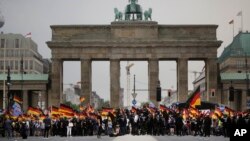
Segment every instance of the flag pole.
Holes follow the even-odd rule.
[[[228,23],[231,25],[232,24],[233,36],[233,40],[234,38],[234,20],[232,20]]]
[[[241,27],[243,33],[243,13],[241,9]]]
[[[242,9],[237,15],[237,16],[241,16],[241,32],[243,32],[243,14]]]
[[[233,30],[233,40],[234,38],[234,21],[232,24],[233,28],[232,26]]]

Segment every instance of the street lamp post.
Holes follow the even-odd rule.
[[[6,98],[5,83],[5,78],[4,76],[3,85],[3,109],[6,109],[6,102],[7,102]],[[2,28],[5,22],[4,16],[1,14],[1,10],[0,13],[0,28]],[[4,60],[4,64],[3,75],[5,76],[6,67],[4,66],[6,65],[5,62],[5,53],[6,47],[4,44],[4,53],[2,54],[4,54],[3,58]]]
[[[21,69],[20,67],[21,73],[21,94],[23,97],[23,75],[24,71],[23,66],[23,54],[21,57],[20,65]]]
[[[7,98],[6,94],[5,81],[6,67],[6,57],[5,59],[6,52],[6,48],[4,45],[4,51],[3,55],[4,53],[3,59],[4,57],[4,67],[3,72],[4,76],[3,83],[3,109],[6,109],[6,107],[7,103],[6,105],[7,101],[6,98]]]
[[[7,87],[8,101],[8,110],[10,111],[13,101],[13,96],[10,92],[11,81],[10,72],[10,67],[8,66],[7,82],[6,85],[7,83]]]
[[[247,96],[250,96],[249,84],[249,80],[248,67],[247,56],[247,52],[245,55],[245,61],[246,75],[246,85],[247,91],[246,89]]]

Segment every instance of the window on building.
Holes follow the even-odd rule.
[[[20,48],[20,40],[19,39],[15,39],[15,48]]]
[[[6,63],[6,69],[7,69],[9,65],[9,61],[7,59],[5,63]]]
[[[2,57],[3,59],[4,55],[4,51],[0,51],[0,57]]]
[[[4,48],[5,46],[5,39],[1,39],[1,48]]]
[[[9,50],[10,57],[14,57],[14,50]]]
[[[19,57],[19,50],[15,50],[15,57]]]
[[[245,63],[243,62],[245,61],[239,60],[237,62],[236,60],[236,65],[237,69],[241,69],[244,68]]]
[[[15,62],[15,70],[18,70],[18,66],[19,66],[17,59]]]
[[[24,50],[20,50],[20,55],[23,56],[24,56]]]
[[[13,60],[11,60],[10,63],[10,69],[13,70],[14,66]]]
[[[28,61],[26,59],[24,62],[24,67],[26,71],[28,68]]]
[[[4,68],[4,61],[0,61],[0,67],[2,71]]]
[[[9,49],[7,50],[6,51],[6,55],[7,57],[11,57],[11,52],[13,51]]]
[[[34,69],[33,68],[33,62],[34,61],[30,60],[30,70]]]

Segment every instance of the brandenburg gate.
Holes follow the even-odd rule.
[[[159,78],[159,60],[175,60],[177,63],[177,81],[178,101],[182,102],[186,101],[188,94],[188,60],[201,60],[205,61],[206,80],[206,100],[216,102],[222,101],[219,93],[217,93],[217,50],[220,46],[222,42],[217,40],[216,33],[217,25],[161,25],[154,21],[132,20],[121,20],[113,22],[109,25],[52,25],[52,41],[48,41],[47,43],[52,52],[52,71],[51,76],[52,88],[49,93],[49,105],[57,105],[62,102],[63,88],[63,61],[76,60],[81,62],[81,93],[85,96],[86,102],[90,101],[92,82],[91,74],[92,70],[91,62],[94,60],[103,60],[110,61],[110,78],[111,106],[115,108],[119,108],[120,74],[120,61],[131,60],[140,60],[148,61],[148,79],[149,99],[155,103],[156,103],[156,89]],[[211,96],[211,90],[215,91],[215,96]]]

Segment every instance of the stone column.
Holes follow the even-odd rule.
[[[149,100],[155,104],[157,107],[158,103],[156,100],[156,90],[159,79],[159,63],[157,59],[150,59],[148,62],[148,82],[149,96]]]
[[[28,91],[27,90],[23,90],[22,94],[22,98],[23,102],[22,107],[25,112],[27,111],[29,105],[28,104]]]
[[[47,94],[45,90],[43,90],[39,92],[38,97],[39,102],[41,102],[41,104],[43,104],[43,101],[44,103],[45,104],[40,106],[44,106],[45,109],[47,109]],[[41,95],[41,96],[40,97],[40,95]]]
[[[243,89],[242,93],[241,100],[240,99],[241,103],[240,108],[241,106],[240,110],[243,111],[247,110],[247,99],[248,101],[247,96],[247,91],[244,91]]]
[[[44,93],[45,97],[44,95],[45,108],[48,109],[48,91],[44,90],[46,91],[42,91],[42,93]]]
[[[35,107],[39,106],[38,105],[39,99],[39,95],[37,91],[30,91],[31,93],[31,95],[29,95],[31,98],[32,103],[31,101],[31,103],[32,105],[30,106]]]
[[[205,63],[206,67],[205,72],[206,70],[206,77],[205,75],[206,81],[206,87],[207,97],[207,101],[209,101],[215,103],[221,103],[221,97],[217,91],[217,74],[218,76],[217,71],[217,58],[210,58],[208,59],[207,59]],[[215,91],[215,96],[212,96],[211,91],[213,88]]]
[[[176,91],[178,91],[177,98],[178,102],[186,102],[188,93],[188,59],[184,58],[179,58],[177,62],[177,86],[178,90]]]
[[[52,59],[52,66],[51,64],[52,68],[51,81],[51,89],[49,93],[49,98],[48,103],[49,101],[49,106],[59,106],[62,101],[62,96],[63,92],[62,94],[63,88],[63,61],[60,59]]]
[[[120,60],[117,59],[113,60],[114,59],[110,60],[110,93],[111,91],[110,101],[111,107],[115,108],[119,108],[120,94]]]
[[[81,62],[81,96],[82,94],[85,98],[84,104],[90,104],[90,98],[92,91],[92,77],[91,79],[92,73],[92,65],[91,65],[92,63],[90,59],[82,59]]]

